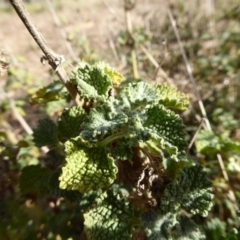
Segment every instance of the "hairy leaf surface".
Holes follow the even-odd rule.
[[[85,227],[84,229],[87,235],[88,240],[104,239],[125,240],[131,239],[131,234],[132,224],[134,217],[134,212],[130,204],[121,193],[112,191],[112,189],[102,194],[98,200],[96,205],[90,210],[84,214],[85,222],[84,221]]]
[[[162,240],[177,239],[182,240],[205,239],[205,237],[200,230],[196,224],[190,219],[188,217],[179,215],[175,213],[167,212],[169,213],[164,213],[160,211],[156,211],[148,210],[142,214],[143,225],[147,234],[149,240]]]
[[[113,84],[118,84],[120,83],[122,79],[122,75],[112,69],[107,65],[102,62],[101,62],[91,65],[85,62],[80,62],[75,71],[73,71],[70,81],[78,86],[77,87],[80,92],[82,97],[85,97],[89,99],[94,99],[102,101],[107,99],[109,90],[112,88]]]
[[[64,189],[73,190],[77,190],[81,192],[88,192],[92,190],[97,190],[101,188],[109,186],[114,180],[116,178],[117,168],[114,163],[113,158],[111,158],[104,148],[100,148],[93,145],[87,143],[80,137],[70,140],[65,144],[66,158],[67,163],[62,169],[62,174],[59,178],[60,182],[60,188]]]
[[[86,117],[85,111],[79,106],[75,106],[67,110],[64,110],[62,114],[58,120],[58,131],[61,138],[62,139],[67,139],[65,140],[79,136],[81,129],[81,125],[84,121]]]
[[[185,151],[187,144],[185,138],[184,126],[180,117],[173,112],[160,105],[161,106],[155,106],[147,110],[147,118],[145,122],[144,121],[144,126],[148,132],[152,135],[152,145],[155,141],[155,148],[157,147],[159,138],[159,145],[162,152],[163,157],[165,157],[163,151],[167,151],[170,156],[176,160],[180,159],[185,158]]]
[[[137,110],[138,108],[139,111],[146,107],[148,105],[154,104],[157,103],[157,94],[156,90],[153,86],[142,81],[138,82],[132,83],[130,83],[125,86],[121,89],[120,96],[121,101],[122,101],[124,106],[130,109],[132,110],[130,111]]]
[[[188,95],[178,91],[175,87],[170,86],[166,84],[163,84],[155,86],[158,92],[158,95],[159,103],[165,106],[166,107],[182,110],[186,110],[188,108],[189,104],[189,99]]]
[[[211,191],[211,182],[206,178],[206,174],[203,170],[202,165],[194,165],[196,166],[187,167],[181,171],[179,175],[173,182],[168,185],[164,191],[164,195],[161,199],[161,208],[163,212],[176,212],[181,208],[192,214],[199,214],[203,216],[206,216],[212,205],[213,195]]]
[[[89,141],[98,141],[102,140],[108,136],[115,134],[119,132],[121,136],[122,127],[126,125],[128,121],[128,117],[123,113],[120,113],[114,112],[114,109],[110,108],[109,105],[104,104],[92,109],[83,126],[83,129],[80,134],[83,138]]]
[[[57,128],[56,124],[51,120],[46,118],[47,119],[42,119],[38,121],[38,123],[37,128],[33,129],[33,136],[35,144],[39,147],[46,146],[50,146],[54,145],[58,143],[58,139]]]
[[[44,168],[39,165],[30,165],[32,166],[28,166],[23,169],[20,178],[20,189],[22,194],[34,195],[37,194],[42,194],[45,192],[48,185],[48,180],[49,172],[47,168]]]

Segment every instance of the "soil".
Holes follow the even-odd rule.
[[[121,68],[123,63],[121,53],[116,53],[116,48],[115,43],[120,31],[126,29],[125,14],[124,15],[123,1],[116,0],[106,1],[97,0],[79,1],[67,0],[69,1],[53,1],[53,6],[62,26],[57,27],[49,8],[44,1],[36,1],[33,3],[24,3],[37,27],[48,44],[56,53],[64,55],[66,60],[70,63],[73,58],[67,48],[67,44],[70,44],[77,57],[80,58],[87,52],[95,52],[102,61],[108,62],[113,66],[117,68]],[[0,48],[10,55],[11,61],[11,65],[16,65],[21,68],[27,69],[34,77],[38,81],[49,79],[49,66],[43,66],[40,59],[43,54],[13,9],[11,9],[11,5],[6,3],[0,3]],[[135,9],[131,12],[132,18],[133,26],[142,27],[147,27],[146,24],[149,23],[149,19],[157,19],[160,23],[167,6],[166,1],[160,0],[138,0]],[[68,41],[62,37],[61,31],[64,31],[71,41]]]

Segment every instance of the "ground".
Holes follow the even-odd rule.
[[[71,61],[72,57],[67,48],[66,41],[61,35],[61,31],[64,31],[68,37],[73,50],[77,57],[82,57],[81,53],[89,51],[95,51],[101,60],[106,61],[120,69],[122,64],[121,57],[118,53],[119,60],[113,50],[116,38],[121,30],[125,30],[126,26],[123,5],[123,1],[116,0],[108,1],[99,1],[95,0],[81,1],[73,1],[71,0],[64,3],[64,1],[54,1],[53,5],[61,24],[61,28],[57,27],[47,5],[43,1],[26,5],[35,24],[51,48],[56,52],[65,56],[67,61]],[[42,54],[36,43],[30,35],[16,13],[12,10],[10,5],[2,4],[0,10],[1,11],[0,24],[1,28],[0,33],[0,48],[10,55],[12,65],[16,65],[26,68],[33,76],[39,80],[48,78],[48,66],[43,66],[40,61]],[[155,15],[161,21],[160,13],[163,11],[164,1],[151,1],[141,0],[132,13],[133,26],[145,27],[147,21]]]

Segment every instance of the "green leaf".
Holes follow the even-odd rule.
[[[38,124],[37,128],[33,129],[33,136],[35,144],[39,147],[46,146],[52,146],[57,144],[58,142],[57,127],[53,121],[49,119],[45,118],[47,119],[42,119],[38,121]]]
[[[119,94],[120,98],[123,103],[124,106],[128,108],[132,111],[137,110],[139,111],[144,109],[147,105],[149,105],[157,103],[157,93],[155,87],[149,84],[142,81],[138,81],[140,82],[128,83],[126,86],[124,83],[124,87],[121,88],[121,92]]]
[[[211,131],[203,130],[198,133],[195,143],[197,151],[198,152],[206,154],[215,154],[220,151],[221,147],[219,140],[219,138]]]
[[[117,86],[123,81],[123,75],[120,73],[111,68],[110,66],[104,63],[99,63],[99,65],[103,65],[104,71],[105,74],[111,79],[112,85]]]
[[[109,156],[106,152],[105,148],[100,148],[96,146],[90,144],[84,141],[81,137],[79,137],[70,140],[65,143],[66,159],[67,163],[62,169],[62,174],[59,178],[60,182],[60,188],[70,190],[77,190],[81,192],[87,192],[108,186],[115,180],[117,171],[117,167],[115,166],[113,158]]]
[[[40,195],[44,193],[48,185],[48,182],[49,172],[47,168],[44,168],[39,165],[33,165],[23,168],[20,178],[20,189],[22,194],[27,195],[35,196],[36,195]]]
[[[131,161],[132,157],[132,148],[131,150],[132,142],[127,138],[123,138],[125,137],[118,139],[111,147],[111,153],[113,158],[119,160],[127,160]]]
[[[181,119],[178,115],[171,111],[166,109],[165,107],[160,105],[161,106],[155,106],[149,109],[146,113],[147,117],[144,123],[144,126],[147,132],[149,132],[152,145],[156,146],[151,148],[159,149],[162,153],[162,157],[166,157],[163,151],[166,151],[170,156],[176,160],[186,159],[185,152],[187,145],[185,139],[185,135],[184,126]]]
[[[123,127],[126,126],[126,125],[128,121],[128,117],[123,113],[117,113],[113,112],[114,110],[109,105],[105,104],[103,105],[97,106],[96,108],[92,109],[87,119],[82,127],[83,129],[80,134],[83,138],[89,141],[100,141],[109,136],[120,132],[120,135],[124,136],[121,132]]]
[[[83,196],[83,194],[78,191],[70,191],[63,189],[62,190],[59,186],[59,177],[61,174],[61,172],[59,171],[55,171],[50,177],[49,175],[48,186],[48,192],[47,192],[49,196],[60,198],[61,197],[66,199],[72,202],[79,202],[82,200]]]
[[[31,103],[34,104],[40,104],[47,103],[52,101],[56,101],[61,99],[65,99],[67,95],[67,93],[64,86],[61,81],[53,81],[55,82],[51,83],[47,86],[40,89],[34,94],[31,97]]]
[[[174,235],[175,239],[182,240],[191,240],[196,239],[201,240],[206,239],[206,238],[202,231],[189,217],[182,215],[181,214],[179,218],[178,216],[179,226],[178,224],[178,229]]]
[[[189,106],[189,99],[188,95],[178,91],[176,88],[166,84],[163,84],[155,86],[158,92],[158,95],[159,103],[163,105],[168,108],[172,108],[182,110],[186,110]]]
[[[82,212],[86,212],[86,210],[88,210],[93,207],[94,204],[96,204],[96,202],[99,198],[101,195],[103,191],[100,189],[96,191],[91,191],[87,193],[84,193],[79,204],[80,208],[81,208]],[[70,192],[72,192],[71,190]]]
[[[58,129],[59,135],[61,139],[65,140],[79,136],[81,129],[81,125],[84,121],[86,117],[85,111],[79,106],[75,106],[69,109],[65,110],[64,110],[62,114],[58,120]]]
[[[216,154],[220,152],[227,153],[236,152],[234,153],[240,154],[240,142],[236,141],[233,141],[227,137],[223,137],[218,135],[211,131],[203,130],[198,133],[195,143],[197,151],[203,154],[210,155]]]
[[[90,99],[95,99],[101,101],[103,101],[107,99],[109,94],[109,90],[112,88],[113,84],[115,84],[121,81],[121,74],[118,73],[102,62],[97,63],[93,65],[89,65],[88,63],[84,62],[80,62],[80,63],[77,67],[73,72],[71,77],[70,80],[72,83],[77,85],[77,87],[81,94],[81,96]]]
[[[228,233],[224,238],[223,236],[219,239],[224,240],[239,240],[240,239],[240,235],[239,231],[235,228],[233,229],[232,230],[232,231]]]
[[[225,235],[226,229],[226,222],[221,221],[219,218],[215,217],[209,219],[204,227],[205,233],[206,233],[207,239],[212,239],[216,240],[221,239],[221,236]]]
[[[103,239],[126,240],[131,239],[131,234],[133,219],[135,218],[135,214],[130,204],[127,200],[124,191],[123,193],[119,192],[112,191],[111,189],[101,195],[99,199],[97,199],[97,204],[91,209],[86,213],[84,215],[85,220],[84,225],[84,231],[86,232],[87,238],[89,240]]]
[[[191,213],[192,214],[199,214],[202,216],[207,216],[208,212],[212,206],[212,202],[213,196],[211,188],[211,183],[206,177],[207,174],[203,171],[202,165],[194,165],[196,166],[187,167],[181,171],[178,177],[171,183],[167,186],[161,199],[161,208],[163,212],[175,212],[182,208]]]
[[[182,240],[205,239],[205,237],[194,222],[186,216],[182,216],[175,213],[170,212],[166,213],[159,211],[148,210],[142,214],[142,220],[145,231],[149,240],[162,240],[177,239]]]
[[[144,228],[148,238],[148,240],[160,240],[158,239],[165,240],[172,239],[171,236],[171,230],[175,227],[176,223],[177,225],[176,214],[170,213],[164,214],[159,211],[158,211],[149,210],[143,213],[142,214],[142,220]]]

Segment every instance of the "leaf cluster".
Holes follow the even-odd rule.
[[[150,239],[163,239],[169,237],[184,237],[188,235],[189,240],[198,235],[200,240],[203,235],[194,222],[181,213],[183,209],[190,214],[206,216],[211,206],[212,197],[210,184],[202,168],[187,159],[186,152],[185,128],[180,117],[175,111],[187,109],[189,103],[188,96],[180,92],[175,88],[165,84],[158,84],[152,85],[142,80],[133,82],[123,81],[123,76],[102,62],[90,65],[82,61],[73,72],[70,79],[79,91],[83,104],[82,106],[75,106],[64,110],[55,123],[49,119],[40,120],[33,134],[36,145],[40,147],[47,146],[59,153],[65,160],[59,162],[55,168],[56,173],[49,172],[48,168],[30,167],[23,171],[21,179],[21,189],[24,194],[25,189],[32,191],[52,191],[60,196],[67,197],[70,192],[80,192],[85,204],[82,204],[85,222],[84,232],[88,239],[98,239],[106,237],[110,239],[129,239],[137,233],[142,232]],[[26,183],[29,178],[36,179],[30,184]],[[93,192],[95,201],[90,200]],[[56,176],[60,185],[56,186]],[[153,217],[148,221],[149,214]]]

